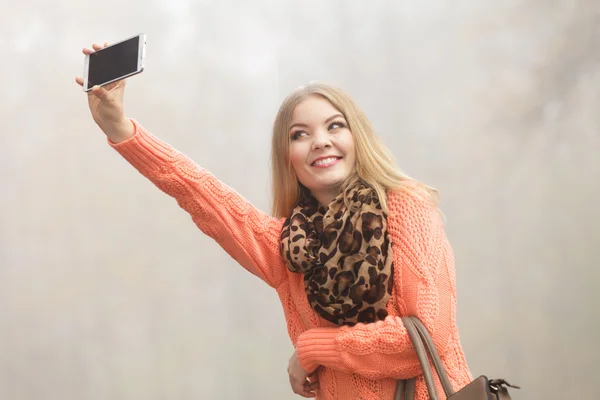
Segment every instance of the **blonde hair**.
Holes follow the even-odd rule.
[[[311,96],[321,96],[330,102],[345,118],[353,137],[356,151],[356,169],[342,185],[341,190],[345,192],[360,180],[374,189],[385,212],[387,212],[387,190],[405,190],[418,195],[426,194],[433,203],[437,205],[439,193],[435,189],[418,182],[404,174],[395,164],[393,157],[378,138],[365,114],[352,100],[348,95],[339,89],[320,83],[311,83],[297,89],[287,96],[281,105],[274,122],[273,129],[271,155],[273,202],[272,214],[277,217],[288,217],[300,198],[308,190],[298,181],[290,161],[290,141],[289,130],[295,108],[303,101]]]

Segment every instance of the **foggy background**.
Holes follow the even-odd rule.
[[[114,1],[37,1],[0,2],[0,400],[64,399],[294,399],[286,370],[292,350],[276,291],[245,271],[194,226],[188,215],[111,150],[89,113],[86,96],[73,79],[84,72],[81,48],[105,41],[115,42],[143,31],[148,37],[146,71],[129,80],[125,96],[126,114],[206,168],[262,210],[270,210],[270,128],[283,96],[298,86],[314,80],[340,86],[363,108],[405,172],[439,189],[448,234],[456,255],[459,333],[472,373],[505,378],[524,387],[512,392],[514,399],[589,399],[597,395],[596,382],[600,367],[599,329],[600,165],[600,2],[593,0],[338,1]]]

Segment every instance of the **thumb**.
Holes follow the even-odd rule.
[[[92,94],[99,98],[100,100],[105,101],[109,101],[110,99],[110,94],[107,90],[100,86],[96,85],[91,89]]]

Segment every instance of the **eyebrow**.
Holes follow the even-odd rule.
[[[343,115],[338,113],[339,114],[335,114],[326,119],[324,122],[326,124],[335,119],[339,117],[341,117],[345,119]],[[295,123],[290,126],[289,130],[292,130],[292,128],[297,127],[309,127],[305,124],[299,123]]]

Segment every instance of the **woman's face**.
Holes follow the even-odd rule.
[[[356,155],[352,134],[344,117],[329,101],[319,95],[313,95],[301,102],[294,110],[289,132],[291,142],[290,147],[290,157],[292,166],[298,179],[322,205],[326,206],[339,194],[340,186],[349,175],[355,167]]]

